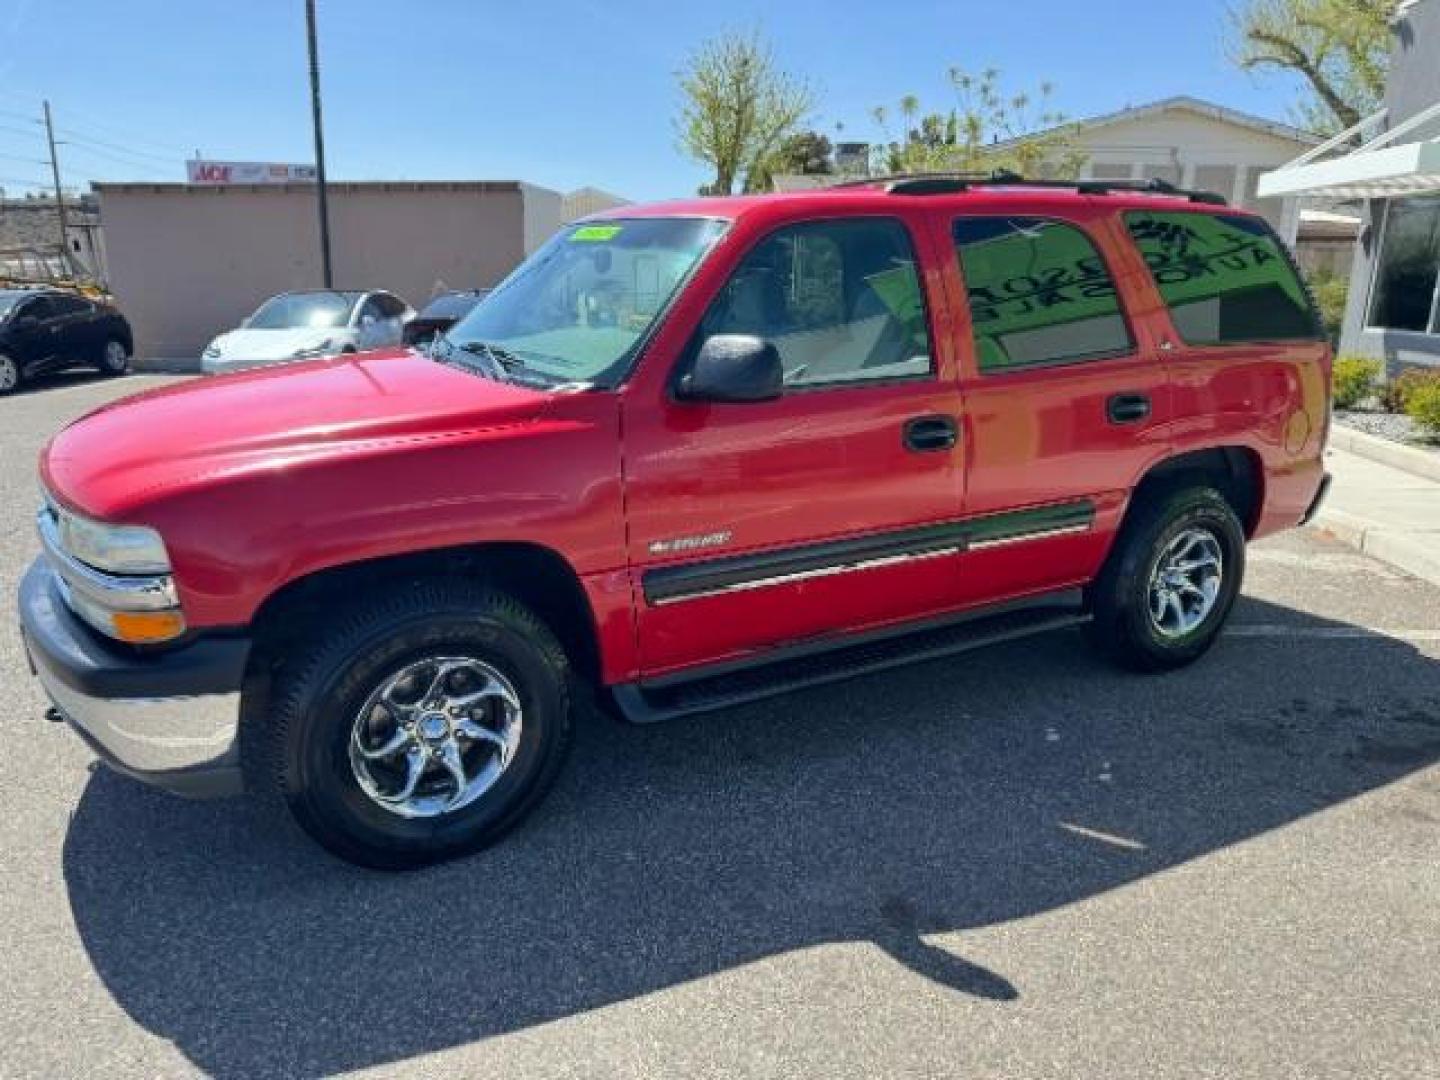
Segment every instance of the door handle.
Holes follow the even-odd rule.
[[[1149,417],[1151,413],[1151,400],[1148,395],[1140,393],[1120,393],[1108,398],[1106,404],[1106,414],[1108,422],[1116,425],[1137,423]]]
[[[935,452],[953,448],[956,444],[958,436],[958,428],[955,418],[947,415],[936,414],[912,418],[905,423],[903,431],[903,442],[906,449],[912,452]]]

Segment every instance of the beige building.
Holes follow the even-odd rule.
[[[571,222],[604,211],[628,205],[631,201],[601,189],[587,186],[571,191],[562,198],[562,221]]]
[[[198,361],[200,352],[214,335],[235,326],[269,295],[288,290],[320,287],[322,278],[314,184],[208,186],[173,183],[96,183],[111,289],[135,331],[137,357]],[[386,288],[418,307],[440,288],[492,287],[526,255],[542,244],[561,222],[560,194],[520,182],[366,182],[329,184],[332,260],[336,288]]]

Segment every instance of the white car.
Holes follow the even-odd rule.
[[[406,302],[386,291],[317,290],[281,293],[267,300],[238,328],[219,335],[203,350],[202,370],[209,375],[251,367],[331,356],[401,345],[404,326],[416,313]]]

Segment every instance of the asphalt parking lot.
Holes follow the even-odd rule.
[[[340,864],[249,802],[187,803],[97,769],[79,740],[42,720],[42,695],[28,676],[12,616],[0,628],[0,743],[9,751],[0,788],[0,1074],[22,1076],[309,1075],[371,1069],[376,1075],[612,1076],[1437,1077],[1440,1063],[1440,592],[1314,535],[1299,533],[1258,544],[1232,629],[1207,659],[1180,674],[1140,679],[1101,667],[1069,631],[692,721],[641,729],[588,720],[555,794],[507,844],[470,860],[418,874],[386,877]],[[59,424],[115,396],[168,381],[154,376],[112,381],[62,377],[0,402],[0,583],[7,598],[34,552],[35,452]]]

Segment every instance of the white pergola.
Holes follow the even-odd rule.
[[[1261,198],[1290,196],[1337,200],[1384,198],[1440,191],[1440,139],[1422,140],[1394,145],[1397,139],[1440,116],[1440,101],[1393,127],[1367,137],[1367,133],[1376,132],[1388,114],[1384,108],[1276,170],[1260,175],[1256,191]],[[1358,147],[1335,157],[1324,157],[1356,138],[1363,140]]]

